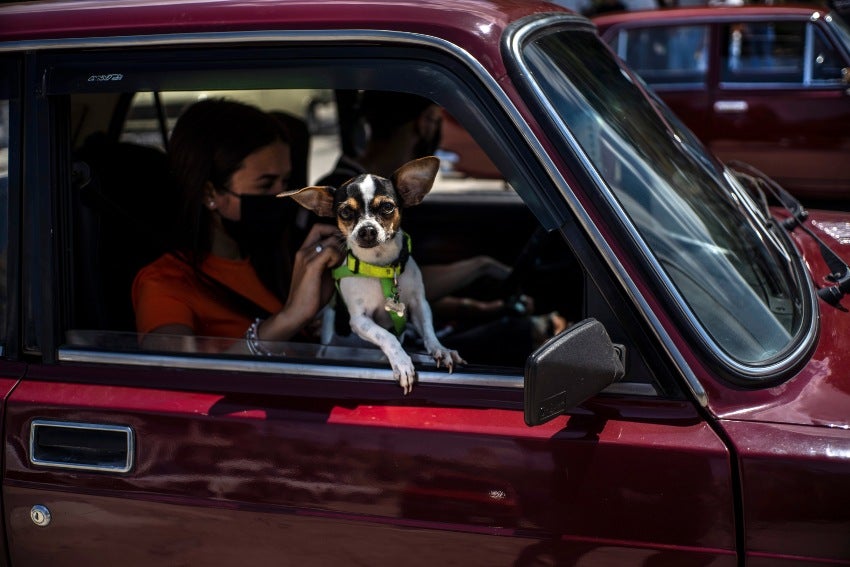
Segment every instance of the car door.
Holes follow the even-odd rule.
[[[78,326],[80,306],[75,300],[84,240],[71,225],[87,221],[74,194],[82,186],[72,174],[86,169],[72,157],[70,109],[90,96],[133,88],[132,79],[161,90],[247,84],[252,88],[375,88],[415,87],[460,117],[543,225],[569,214],[534,192],[554,190],[553,183],[506,113],[461,58],[410,47],[334,45],[312,59],[310,49],[272,50],[264,34],[262,48],[131,52],[133,41],[92,55],[72,50],[32,58],[27,81],[47,87],[46,95],[29,100],[25,123],[34,141],[28,167],[23,239],[30,254],[24,273],[24,304],[41,306],[24,316],[23,341],[31,364],[26,376],[10,397],[5,415],[4,513],[12,565],[43,562],[52,565],[252,564],[326,565],[336,563],[432,565],[569,564],[737,564],[733,469],[726,445],[677,382],[676,373],[635,317],[622,291],[601,265],[574,220],[554,231],[564,250],[578,250],[585,289],[571,298],[582,305],[582,315],[602,320],[614,340],[627,345],[629,366],[624,381],[565,416],[533,429],[523,423],[522,370],[477,363],[450,374],[418,355],[419,383],[405,398],[382,357],[369,349],[340,350],[303,343],[283,344],[285,355],[260,359],[170,348],[144,352],[132,330]],[[129,70],[122,85],[86,78],[107,76],[117,65]],[[470,201],[469,218],[486,225]]]
[[[850,173],[842,164],[850,147],[850,136],[845,126],[850,118],[850,96],[842,79],[842,69],[848,66],[847,56],[836,44],[822,20],[770,18],[762,15],[758,20],[726,21],[720,27],[719,83],[713,105],[710,148],[723,160],[736,159],[745,161],[768,173],[789,190],[805,197],[826,197],[846,194]]]

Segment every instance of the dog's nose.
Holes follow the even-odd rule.
[[[370,225],[366,225],[361,227],[358,231],[357,236],[358,241],[365,245],[371,244],[376,242],[378,233],[376,227]]]

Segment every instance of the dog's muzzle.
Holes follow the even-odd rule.
[[[371,248],[377,246],[380,242],[380,230],[374,224],[364,224],[357,229],[354,234],[357,245],[363,248]]]

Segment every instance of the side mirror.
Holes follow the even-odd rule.
[[[613,344],[603,325],[595,319],[586,319],[570,327],[544,345],[530,356],[526,363],[524,377],[524,418],[527,425],[532,426],[543,424],[577,406],[600,392],[609,385],[622,378],[625,373],[625,346]]]

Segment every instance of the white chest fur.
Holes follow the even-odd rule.
[[[392,328],[392,323],[389,313],[385,310],[386,298],[380,278],[353,276],[341,279],[339,284],[340,292],[351,316],[364,315],[372,319],[381,326],[388,329]],[[418,305],[424,296],[421,272],[414,260],[410,257],[403,272],[399,275],[397,287],[400,301],[404,304],[407,312]]]

